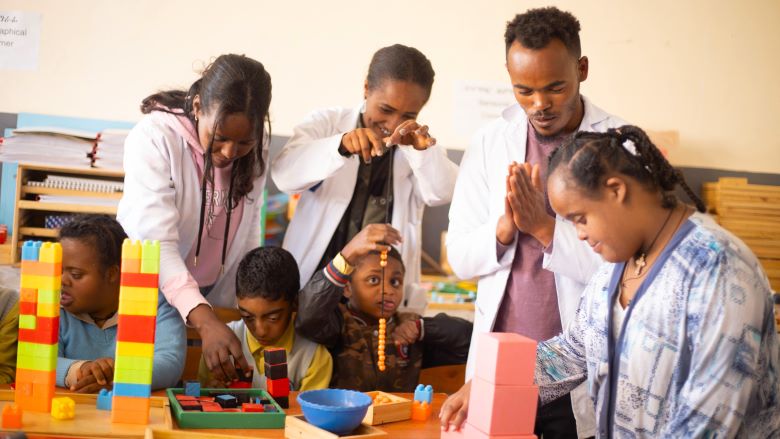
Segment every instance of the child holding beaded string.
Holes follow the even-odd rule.
[[[397,311],[403,297],[405,268],[400,255],[392,245],[401,243],[400,233],[388,224],[370,224],[360,231],[326,267],[316,273],[299,294],[299,305],[295,323],[297,333],[329,348],[334,360],[331,387],[368,391],[375,390],[402,392],[412,392],[418,383],[420,369],[431,357],[429,353],[435,351],[438,357],[447,356],[452,360],[466,362],[472,326],[470,322],[442,314],[429,318],[423,318],[417,314]]]

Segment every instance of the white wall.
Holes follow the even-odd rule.
[[[60,0],[1,0],[0,9],[40,12],[43,16],[39,68],[36,72],[0,71],[0,111],[42,113],[137,121],[139,100],[157,89],[189,86],[204,63],[224,52],[244,53],[265,63],[273,78],[273,132],[285,135],[311,109],[333,105],[354,105],[362,99],[362,84],[371,55],[378,47],[398,42],[418,47],[431,59],[437,74],[432,99],[421,116],[444,146],[464,149],[468,140],[453,127],[453,83],[460,80],[505,80],[503,36],[505,24],[514,14],[546,3],[514,0],[465,1],[359,0],[308,1]],[[553,3],[574,13],[582,22],[583,53],[590,57],[590,76],[582,91],[603,108],[645,128],[655,130],[680,130],[680,147],[670,152],[674,164],[762,172],[780,173],[780,137],[774,132],[780,123],[780,82],[775,78],[780,68],[780,2],[775,0],[597,1],[568,0]]]

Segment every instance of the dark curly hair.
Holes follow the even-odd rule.
[[[239,265],[236,276],[236,295],[240,298],[249,298],[260,297],[270,301],[275,301],[282,298],[291,303],[295,301],[300,288],[299,271],[298,266],[294,258],[288,251],[278,247],[259,247],[250,251],[244,256]]]
[[[701,200],[686,183],[681,172],[672,166],[641,128],[628,125],[616,129],[610,129],[605,133],[579,132],[560,146],[550,155],[548,169],[548,179],[560,165],[566,166],[572,179],[582,188],[588,191],[596,191],[609,173],[615,172],[632,177],[649,189],[659,191],[663,194],[662,207],[671,209],[677,205],[677,199],[673,191],[679,184],[700,212],[705,212],[706,208]],[[634,148],[635,154],[631,152],[628,148]]]
[[[395,247],[391,246],[388,252],[388,258],[392,258],[396,260],[400,263],[402,270],[404,273],[406,269],[400,253]],[[366,255],[380,255],[381,251],[369,251]],[[365,257],[357,261],[356,264],[358,266]]]
[[[127,236],[120,223],[110,216],[94,214],[76,215],[59,229],[59,240],[68,239],[75,239],[92,246],[100,257],[101,268],[105,270],[113,266],[121,267],[121,259],[122,245]]]
[[[203,190],[207,181],[213,185],[213,167],[210,153],[217,127],[229,114],[244,113],[252,124],[253,137],[258,143],[251,153],[235,161],[231,174],[231,197],[229,210],[233,209],[240,199],[252,192],[254,180],[264,172],[266,166],[262,155],[264,142],[270,139],[271,133],[269,113],[271,98],[271,78],[262,63],[243,55],[227,54],[218,57],[204,70],[201,77],[191,85],[188,91],[180,90],[163,91],[150,95],[142,101],[141,110],[146,115],[154,110],[186,115],[197,128],[192,102],[195,96],[199,95],[202,108],[215,111],[215,125],[212,129],[212,138],[209,145],[202,145],[206,148]]]
[[[412,82],[422,87],[427,93],[428,98],[431,92],[435,74],[430,61],[422,52],[415,48],[399,44],[390,46],[379,49],[373,56],[370,63],[367,76],[368,89],[373,90],[382,85],[383,81],[388,79]]]
[[[571,13],[559,10],[555,7],[546,7],[544,8],[531,9],[522,14],[516,15],[513,20],[507,23],[507,27],[504,35],[507,54],[512,44],[517,41],[524,47],[530,49],[541,49],[547,46],[553,38],[557,38],[563,43],[573,57],[579,59],[581,55],[581,48],[579,36],[580,23]]]

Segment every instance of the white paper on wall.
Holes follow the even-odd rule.
[[[499,117],[505,108],[516,103],[510,82],[506,81],[462,80],[454,82],[453,101],[454,106],[453,117],[454,131],[468,141],[478,128]]]
[[[0,11],[0,69],[9,70],[37,70],[38,66],[41,25],[41,14],[32,12],[16,11]]]

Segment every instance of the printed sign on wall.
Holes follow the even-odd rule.
[[[38,68],[41,22],[41,14],[37,13],[18,11],[0,11],[0,69],[11,70],[34,70]]]

